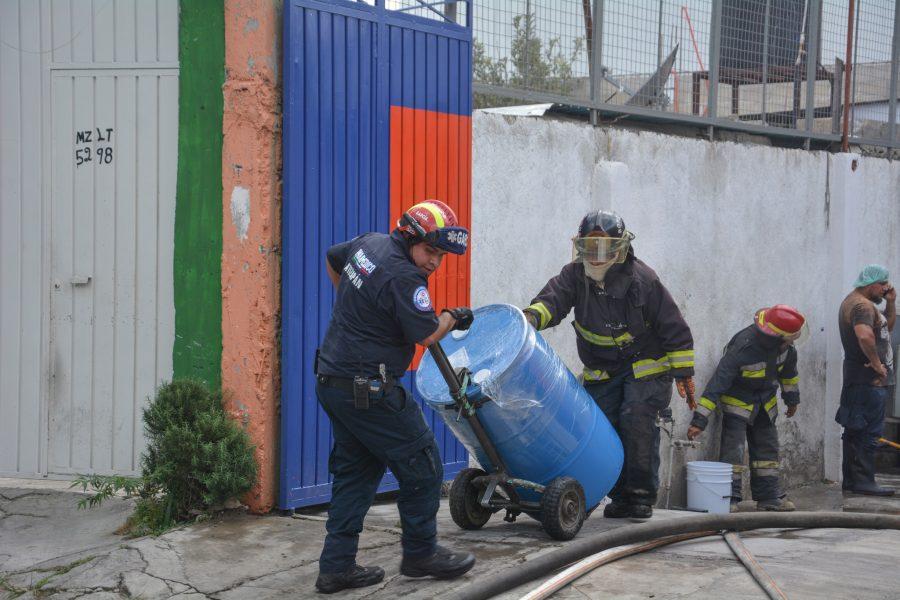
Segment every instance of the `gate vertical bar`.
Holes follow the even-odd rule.
[[[455,1],[449,1],[444,4],[443,10],[444,15],[449,22],[456,23],[457,21],[457,5]]]
[[[599,114],[595,106],[599,103],[602,66],[602,50],[604,7],[604,0],[594,0],[593,5],[592,25],[591,54],[590,61],[592,66],[589,70],[590,78],[590,100],[593,107],[590,112],[591,122],[596,127],[599,123]]]
[[[853,59],[852,52],[853,48],[854,16],[855,0],[849,0],[846,43],[846,52],[844,68],[844,98],[842,110],[842,152],[849,152],[849,116],[851,100],[850,96],[851,90],[851,78],[853,75]]]
[[[821,19],[820,0],[809,0],[809,22],[806,52],[806,81],[807,85],[806,96],[806,131],[810,133],[813,129],[815,113],[815,93],[816,81],[819,59],[819,41],[821,26]]]
[[[657,30],[657,69],[661,66],[663,59],[663,35],[662,31],[663,25],[663,16],[664,0],[659,0]]]
[[[524,71],[522,75],[523,77],[524,89],[529,89],[529,81],[528,74],[529,68],[528,59],[530,52],[530,41],[529,37],[531,33],[531,29],[534,23],[531,11],[531,0],[526,0],[525,27],[525,36],[523,56],[524,58]]]
[[[831,104],[832,126],[832,133],[837,134],[841,132],[842,107],[844,72],[844,64],[839,57],[835,57],[833,76],[833,83]]]
[[[713,119],[717,117],[717,111],[719,80],[721,41],[722,0],[712,0],[709,58],[709,81],[710,83],[708,95],[708,116]]]
[[[766,0],[764,15],[763,52],[763,61],[762,68],[763,72],[762,91],[761,120],[763,125],[767,125],[767,102],[768,80],[768,66],[770,18],[771,0]]]
[[[896,130],[897,110],[898,80],[900,68],[900,0],[895,0],[894,22],[891,61],[891,70],[889,90],[889,145],[897,142]]]
[[[851,135],[855,128],[855,109],[857,102],[858,59],[859,41],[859,27],[862,4],[862,0],[856,0],[855,15],[855,22],[852,22],[853,34],[852,38],[854,43],[853,48],[852,61],[853,67],[851,71],[852,79],[852,92],[851,100],[846,108],[849,110],[850,123],[848,135]]]

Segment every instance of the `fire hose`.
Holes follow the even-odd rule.
[[[608,549],[586,558],[552,577],[530,592],[523,596],[518,600],[545,600],[561,589],[599,567],[629,556],[655,549],[662,546],[704,537],[718,535],[716,531],[704,531],[694,533],[670,536],[643,543]],[[724,532],[723,537],[734,554],[771,600],[787,600],[787,597],[744,545],[736,532]]]
[[[539,556],[532,560],[479,580],[440,597],[447,600],[484,600],[549,574],[587,557],[615,547],[644,542],[672,536],[713,531],[743,531],[768,528],[787,529],[845,528],[850,529],[887,529],[900,530],[900,516],[881,514],[822,512],[796,512],[792,513],[751,513],[711,514],[630,525],[571,542],[558,550]]]

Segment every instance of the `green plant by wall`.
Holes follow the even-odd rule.
[[[194,380],[176,380],[160,387],[155,397],[144,411],[143,418],[148,444],[141,460],[143,475],[139,478],[112,476],[82,476],[72,484],[92,491],[92,495],[79,501],[79,508],[91,508],[122,491],[125,496],[139,496],[136,506],[123,531],[130,535],[158,534],[176,524],[210,512],[231,499],[243,495],[255,484],[258,470],[249,436],[224,410],[221,392],[210,392],[204,383]]]
[[[190,380],[178,380],[160,387],[155,399],[144,411],[145,432],[148,440],[148,447],[142,458],[142,468],[144,479],[164,490],[170,499],[177,519],[186,518],[192,509],[220,504],[249,490],[256,481],[257,468],[249,435],[225,413],[220,392],[210,392],[201,382]]]

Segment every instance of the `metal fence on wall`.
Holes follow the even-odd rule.
[[[475,108],[527,102],[555,102],[592,109],[592,116],[631,115],[810,140],[839,142],[845,132],[848,143],[900,148],[897,101],[900,72],[900,0],[485,0],[473,3]]]

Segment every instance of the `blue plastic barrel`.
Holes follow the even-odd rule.
[[[476,309],[474,323],[467,332],[453,332],[442,340],[441,344],[454,368],[467,367],[489,400],[476,411],[484,427],[512,476],[545,485],[557,477],[568,476],[577,479],[584,489],[587,508],[596,505],[611,489],[619,476],[623,462],[623,449],[620,439],[602,412],[542,336],[531,327],[520,310],[512,305],[496,304]],[[483,467],[490,471],[492,467],[465,419],[458,414],[447,385],[430,354],[426,353],[417,371],[416,384],[419,393]]]

